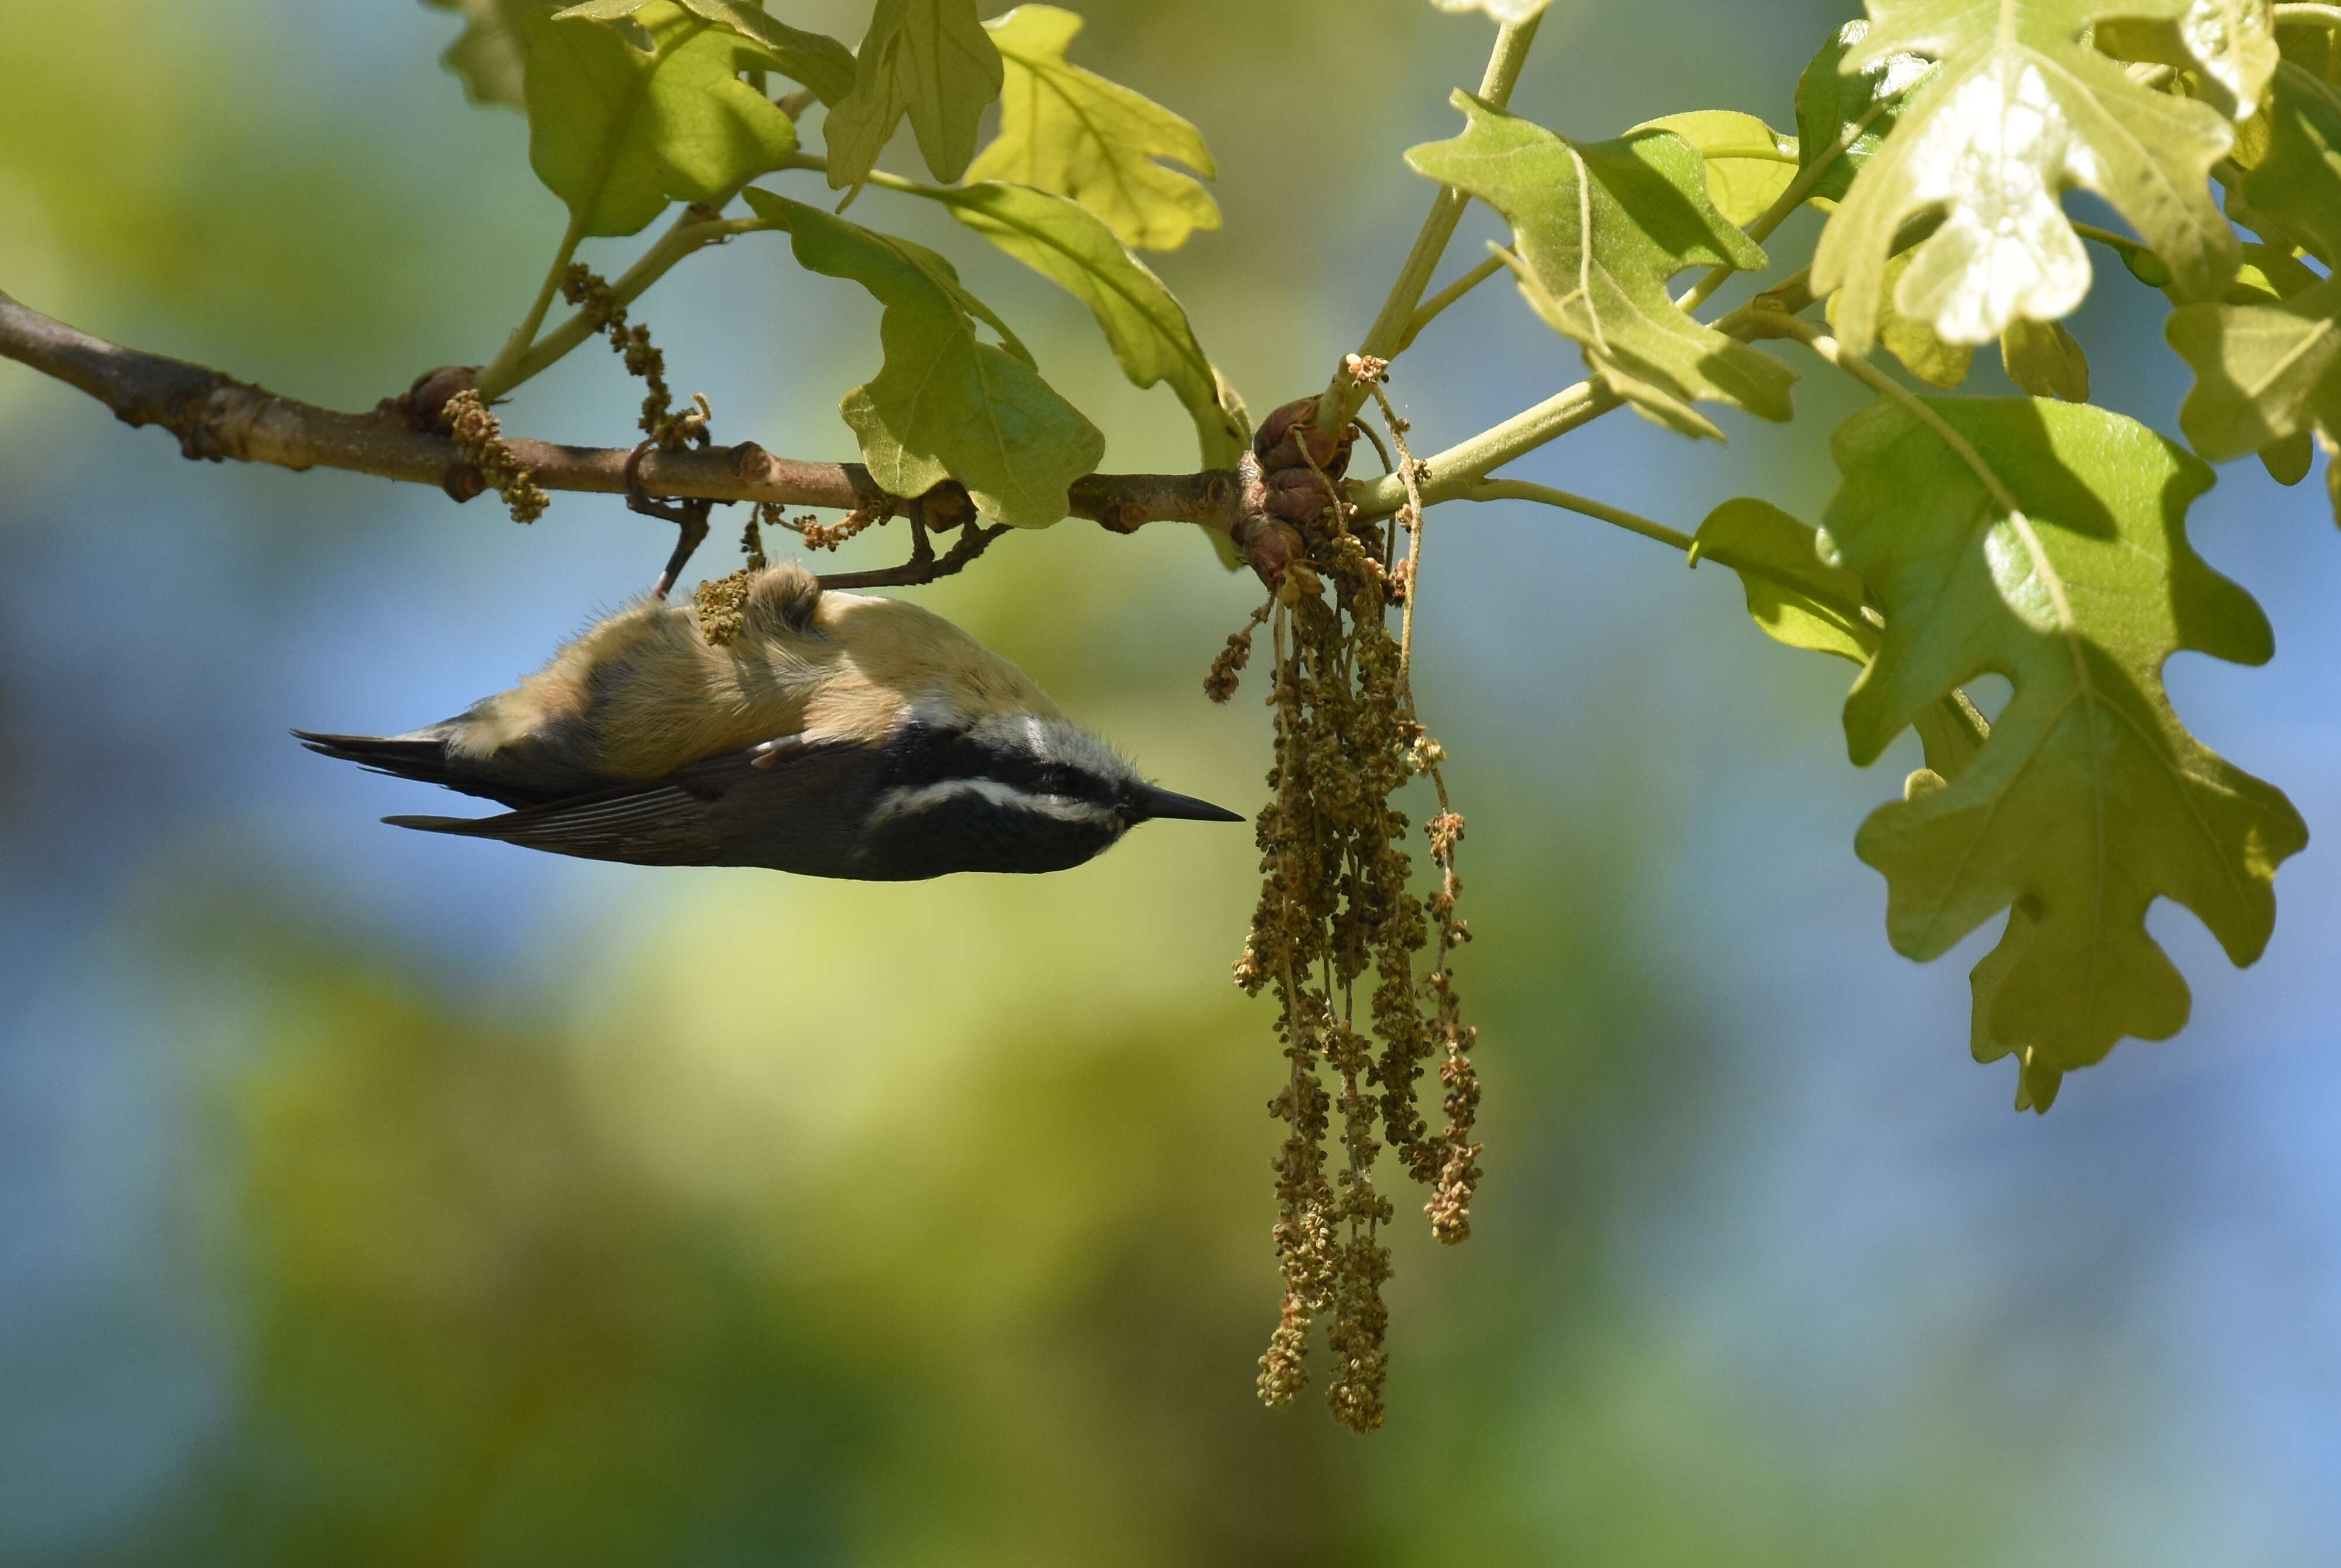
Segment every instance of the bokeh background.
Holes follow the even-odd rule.
[[[2155,916],[2197,991],[2190,1029],[2073,1078],[2047,1120],[2011,1114],[2012,1068],[1967,1061],[1965,971],[1989,936],[1926,968],[1893,957],[1851,831],[1914,758],[1850,769],[1835,718],[1844,667],[1764,642],[1730,578],[1583,520],[1528,508],[1449,509],[1431,521],[1418,677],[1470,824],[1466,995],[1482,1028],[1488,1176],[1470,1245],[1445,1253],[1402,1227],[1389,1428],[1371,1440],[1252,1401],[1253,1360],[1273,1319],[1270,1019],[1226,981],[1253,895],[1248,834],[1165,823],[1072,874],[892,888],[599,866],[395,832],[374,819],[435,799],[299,751],[286,727],[394,730],[453,711],[648,582],[669,540],[610,500],[563,497],[538,527],[368,477],[194,465],[67,390],[0,363],[0,1560],[11,1563],[1357,1563],[2328,1565],[2341,1555],[2341,1063],[2333,1051],[2341,820],[2341,556],[2316,484],[2285,492],[2246,461],[2195,511],[2194,537],[2269,609],[2282,652],[2257,672],[2184,656],[2170,671],[2182,712],[2215,747],[2286,788],[2321,838],[2281,874],[2282,922],[2263,962],[2239,976],[2183,911]],[[411,2],[0,0],[0,288],[85,328],[336,406],[364,407],[431,365],[485,359],[525,304],[561,227],[511,111],[473,108],[436,63],[456,21]],[[1410,0],[1093,0],[1077,57],[1188,113],[1218,153],[1228,224],[1158,263],[1257,410],[1315,388],[1376,304],[1430,194],[1397,155],[1454,127],[1447,90],[1476,81],[1489,29]],[[1176,787],[1240,805],[1258,799],[1268,729],[1256,689],[1217,710],[1198,682],[1257,592],[1169,524],[1125,540],[1072,524],[1003,542],[978,571],[925,593]],[[645,301],[679,391],[711,394],[722,439],[844,456],[835,399],[877,363],[870,302],[754,239],[706,256]],[[1702,105],[1789,118],[1791,83],[1843,6],[1560,0],[1517,98],[1522,111],[1579,136]],[[1733,422],[1728,451],[1614,416],[1519,470],[1682,523],[1745,491],[1816,517],[1830,489],[1825,433],[1858,400],[1808,362],[1794,430]],[[1185,467],[1192,452],[1172,400],[1125,387],[1078,308],[932,213],[871,192],[854,215],[945,244],[1109,433],[1111,467]],[[1433,448],[1574,380],[1577,356],[1491,284],[1404,362],[1395,391]],[[2115,402],[2168,431],[2186,382],[2139,286],[2104,271],[2077,327]],[[523,391],[507,428],[574,441],[628,442],[634,394],[593,349]],[[807,0],[791,17],[854,38],[865,7]],[[1475,213],[1449,272],[1498,230]]]

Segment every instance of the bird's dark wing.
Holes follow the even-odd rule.
[[[754,865],[823,876],[852,876],[860,844],[852,828],[867,814],[864,798],[873,788],[879,764],[874,749],[857,743],[792,739],[777,746],[745,749],[690,764],[662,780],[618,784],[484,819],[400,816],[384,819],[392,825],[455,835],[493,839],[553,853],[644,865]]]
[[[600,782],[578,748],[559,733],[523,738],[485,757],[453,754],[448,748],[448,724],[398,736],[384,737],[292,730],[308,749],[330,758],[355,762],[374,772],[434,784],[518,809],[541,804],[595,787]]]

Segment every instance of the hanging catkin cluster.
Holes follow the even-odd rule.
[[[1338,1419],[1363,1433],[1380,1424],[1388,1363],[1381,1288],[1392,1270],[1380,1229],[1395,1210],[1373,1179],[1377,1156],[1386,1146],[1409,1175],[1432,1189],[1426,1210],[1441,1242],[1464,1240],[1480,1146],[1470,1141],[1479,1094],[1449,963],[1454,948],[1469,935],[1456,915],[1454,851],[1464,828],[1439,784],[1439,809],[1426,827],[1439,885],[1426,901],[1411,891],[1407,818],[1392,799],[1416,775],[1436,776],[1441,752],[1413,714],[1406,645],[1389,623],[1419,557],[1420,511],[1412,506],[1386,531],[1356,531],[1335,500],[1297,525],[1305,547],[1262,611],[1233,637],[1205,683],[1211,697],[1225,701],[1250,654],[1252,629],[1273,615],[1275,739],[1270,800],[1257,825],[1264,886],[1235,978],[1248,992],[1273,991],[1289,1076],[1269,1107],[1288,1130],[1276,1161],[1278,1216],[1273,1234],[1286,1286],[1278,1324],[1260,1365],[1260,1396],[1273,1407],[1287,1404],[1307,1385],[1310,1332],[1323,1318],[1333,1365],[1326,1395]],[[1420,1110],[1420,1080],[1438,1057],[1447,1125],[1434,1134]],[[1320,452],[1297,447],[1325,496],[1336,495]],[[1416,956],[1430,948],[1430,972],[1418,976]],[[1396,560],[1403,529],[1408,559]]]

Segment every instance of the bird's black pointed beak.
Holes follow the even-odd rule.
[[[1164,819],[1236,822],[1247,819],[1243,816],[1198,799],[1169,791],[1149,784],[1141,783],[1131,787],[1127,796],[1127,811],[1133,821]]]

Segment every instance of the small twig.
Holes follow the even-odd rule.
[[[1422,331],[1442,313],[1484,282],[1504,270],[1505,264],[1501,256],[1490,255],[1424,303],[1415,312],[1391,354],[1401,352],[1413,342]]]
[[[1454,187],[1442,185],[1384,303],[1357,352],[1362,356],[1387,360],[1398,352],[1424,293],[1469,200]],[[1499,27],[1479,91],[1479,98],[1500,108],[1508,104],[1542,18],[1540,14]],[[1320,402],[1318,425],[1328,432],[1340,430],[1365,402],[1365,393],[1345,370],[1337,372]]]
[[[1847,125],[1826,155],[1807,164],[1783,190],[1772,203],[1745,227],[1744,233],[1758,244],[1800,205],[1818,182],[1886,111],[1899,103],[1900,94],[1892,98],[1877,98],[1859,118]],[[1726,263],[1714,266],[1674,303],[1679,310],[1693,311],[1708,300],[1736,269]]]
[[[971,522],[963,525],[952,548],[939,557],[933,553],[923,528],[913,517],[913,559],[899,567],[818,576],[822,588],[848,590],[876,587],[917,586],[955,574],[985,552],[992,542],[1012,530],[1009,524],[983,525]]]
[[[638,475],[642,460],[659,446],[654,437],[640,443],[627,460],[627,505],[633,511],[675,524],[679,531],[678,541],[657,579],[650,597],[662,601],[676,583],[684,567],[709,532],[713,501],[701,500],[664,502],[652,500],[639,489]]]

